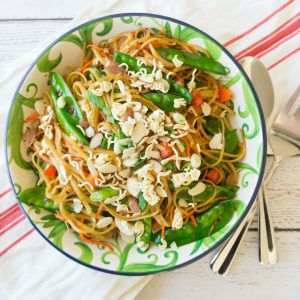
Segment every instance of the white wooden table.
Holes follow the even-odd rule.
[[[300,156],[283,161],[268,188],[268,192],[273,219],[276,231],[276,235],[279,254],[279,261],[277,265],[270,267],[266,267],[259,264],[258,259],[257,236],[257,220],[254,221],[241,249],[231,275],[225,278],[215,275],[209,268],[210,255],[188,267],[171,272],[156,275],[138,297],[138,299],[200,299],[262,299],[300,299],[300,186]],[[1,0],[1,4],[0,19],[0,67],[25,52],[30,50],[40,41],[56,32],[82,9],[92,2],[92,0],[69,0],[65,1],[57,0],[48,1],[32,0],[11,0],[7,1]],[[6,299],[0,290],[0,299]]]

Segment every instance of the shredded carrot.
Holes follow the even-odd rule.
[[[56,212],[55,217],[60,220],[65,221],[65,220],[61,214],[57,213]]]
[[[64,141],[65,143],[65,147],[70,148],[71,148],[74,146],[66,140]]]
[[[187,137],[186,136],[183,138],[186,145],[186,153],[189,158],[191,155],[191,150],[190,152],[191,146],[190,148],[190,143]]]
[[[92,59],[89,61],[79,69],[79,72],[82,72],[87,68],[93,63],[93,59]]]
[[[45,171],[45,176],[46,176],[51,179],[54,179],[56,176],[57,171],[55,167],[52,165],[50,165]]]
[[[103,203],[101,203],[95,216],[97,218],[102,214],[103,208],[104,208]]]
[[[199,227],[198,226],[197,222],[193,214],[189,216],[191,217],[190,218],[192,222],[195,227]]]
[[[27,123],[35,119],[40,117],[40,114],[36,113],[35,113],[31,115],[26,118],[23,122],[23,123]]]
[[[162,226],[161,232],[161,236],[164,237],[165,235],[165,226]]]
[[[113,247],[110,245],[104,242],[100,241],[93,240],[89,239],[86,237],[85,236],[85,235],[81,233],[79,236],[81,240],[87,242],[87,243],[96,244],[100,246],[106,247],[107,248],[111,251],[113,251]]]
[[[94,177],[91,173],[89,173],[86,178],[87,178],[87,181],[93,186],[95,186]]]
[[[49,157],[45,155],[41,155],[40,157],[45,161],[50,164],[52,164],[52,163]]]
[[[190,216],[192,215],[197,211],[193,210],[189,211],[191,212],[186,213],[186,217],[188,218],[192,217]]]
[[[72,156],[72,160],[75,161],[81,161],[84,159],[82,157],[74,156]]]

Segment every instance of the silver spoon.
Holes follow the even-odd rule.
[[[257,206],[257,202],[262,203],[267,201],[262,201],[262,197],[265,197],[264,186],[262,186],[257,198],[253,203],[244,219],[239,226],[227,241],[223,247],[213,258],[210,266],[213,271],[224,276],[227,275],[231,267],[237,252],[242,242],[254,216]],[[240,61],[240,62],[248,76],[249,76],[257,92],[262,105],[263,112],[268,125],[270,124],[269,119],[272,113],[274,105],[274,92],[272,83],[268,72],[262,63],[258,60],[252,57],[247,57]],[[273,253],[275,249],[274,232],[271,220],[269,217],[268,222],[263,222],[264,226],[268,226],[267,232],[271,232],[272,249]],[[261,208],[268,217],[268,208],[266,205]],[[267,126],[267,131],[269,131],[271,127]],[[263,245],[267,245],[271,243],[263,243]],[[277,253],[276,255],[276,261],[277,259]]]

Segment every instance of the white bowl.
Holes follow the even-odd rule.
[[[236,197],[245,204],[236,213],[234,218],[223,229],[204,239],[175,249],[162,250],[156,246],[152,246],[145,254],[138,250],[135,244],[127,244],[120,240],[107,240],[115,248],[113,253],[94,245],[84,243],[78,239],[77,235],[67,231],[64,223],[53,218],[49,212],[37,209],[33,209],[20,203],[20,205],[30,221],[39,233],[54,247],[69,258],[88,267],[110,273],[128,275],[144,275],[177,268],[188,264],[202,257],[214,249],[230,235],[243,218],[254,200],[260,185],[265,165],[266,151],[266,132],[261,107],[252,85],[242,68],[230,53],[216,41],[204,32],[183,22],[163,16],[140,13],[129,13],[109,16],[90,21],[75,28],[63,35],[51,44],[32,64],[20,84],[16,92],[11,106],[7,134],[7,160],[10,177],[16,194],[26,188],[34,186],[36,180],[25,152],[25,148],[22,143],[23,121],[26,116],[32,113],[33,103],[42,96],[43,91],[48,89],[47,83],[49,71],[55,70],[62,74],[66,74],[68,66],[80,66],[82,46],[85,42],[90,43],[97,43],[102,40],[112,37],[124,31],[135,30],[139,27],[158,28],[166,28],[169,35],[182,40],[194,43],[206,48],[216,60],[220,62],[231,70],[227,82],[235,96],[234,103],[236,115],[231,121],[234,127],[243,129],[246,139],[247,154],[239,166],[240,170],[239,191]]]

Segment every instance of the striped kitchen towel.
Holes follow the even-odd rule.
[[[204,0],[150,0],[141,0],[137,1],[127,0],[103,0],[96,2],[67,26],[65,30],[93,18],[115,13],[134,12],[144,12],[161,14],[183,20],[207,32],[222,43],[239,59],[248,56],[255,56],[262,60],[269,70],[274,84],[276,101],[274,116],[282,106],[299,84],[300,54],[299,36],[300,26],[300,1],[290,0],[272,0],[258,1],[239,0],[210,1]],[[100,273],[78,265],[64,257],[42,240],[28,222],[17,204],[16,200],[8,181],[3,152],[0,158],[1,183],[0,188],[0,283],[11,299],[132,299],[148,281],[151,277],[137,278],[120,277]],[[0,70],[0,112],[1,116],[0,129],[1,150],[4,148],[5,126],[8,110],[14,91],[24,72],[30,63],[50,41],[41,44],[31,52],[16,60]]]

